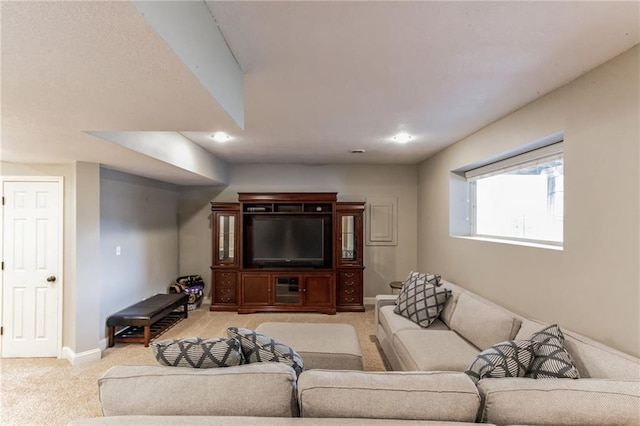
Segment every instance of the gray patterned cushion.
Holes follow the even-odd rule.
[[[475,383],[485,378],[523,377],[527,371],[531,364],[534,356],[534,348],[538,343],[528,340],[512,340],[501,342],[481,352],[465,371]]]
[[[411,271],[405,280],[404,279],[403,285],[400,291],[401,292],[411,283],[416,283],[420,281],[429,281],[436,286],[441,286],[441,276],[437,274],[432,274],[419,272],[415,271]]]
[[[554,324],[540,331],[533,334],[529,339],[540,344],[535,351],[535,356],[531,366],[525,376],[533,378],[567,378],[578,379],[580,376],[578,371],[574,364],[571,356],[564,347],[564,336],[558,325]]]
[[[151,343],[152,350],[157,361],[162,365],[180,367],[207,368],[235,366],[242,364],[242,356],[239,341],[235,339],[219,338],[205,338],[191,337],[193,338],[171,339]]]
[[[303,361],[301,357],[294,349],[271,338],[262,334],[249,329],[234,327],[229,327],[226,334],[231,338],[237,339],[240,343],[242,354],[246,363],[264,362],[280,362],[290,366],[295,370],[298,375],[303,371],[304,367]]]
[[[451,295],[451,291],[443,287],[437,286],[441,278],[437,275],[430,275],[424,274],[421,276],[410,277],[401,291],[396,301],[394,312],[409,319],[422,327],[427,327],[436,320],[443,309],[447,298]]]

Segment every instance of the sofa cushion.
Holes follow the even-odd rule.
[[[301,374],[298,381],[298,397],[302,417],[345,417],[386,419],[454,421],[474,422],[480,405],[477,390],[471,380],[463,373],[443,372],[369,372],[309,370]]]
[[[506,310],[494,305],[476,298],[467,293],[461,293],[458,299],[451,321],[451,329],[457,332],[476,346],[482,350],[486,349],[497,343],[510,340],[517,334],[521,321],[512,315]]]
[[[379,322],[391,340],[399,331],[407,329],[420,330],[425,330],[412,321],[404,317],[394,313],[395,306],[383,306],[378,313]],[[438,319],[431,326],[430,330],[437,326]]]
[[[640,402],[640,381],[618,381],[594,379],[566,380],[549,379],[505,378],[483,380],[477,385],[483,400],[481,413],[478,420],[503,425],[521,425],[525,424],[546,425],[581,425],[588,426],[637,425]]]
[[[529,339],[540,344],[534,350],[535,356],[526,376],[537,379],[542,378],[567,378],[578,379],[580,375],[573,362],[571,356],[564,347],[564,335],[558,326],[554,324],[540,331],[533,334]]]
[[[234,338],[239,341],[245,362],[249,363],[264,362],[280,362],[290,366],[299,374],[303,371],[304,367],[303,361],[300,355],[292,348],[269,337],[250,329],[235,327],[229,327],[226,332],[230,338]]]
[[[177,368],[161,366],[116,366],[109,369],[98,381],[100,403],[104,416],[135,415],[158,415],[162,416],[189,415],[231,415],[290,417],[299,415],[295,389],[296,374],[292,368],[282,363],[257,363],[232,367],[207,369]]]
[[[481,352],[465,371],[475,383],[485,378],[523,377],[531,365],[534,355],[534,349],[538,343],[527,340],[514,341],[512,340],[499,343]]]
[[[210,426],[245,426],[249,425],[272,426],[385,426],[393,425],[404,426],[410,425],[437,426],[477,426],[477,424],[470,422],[425,421],[415,421],[380,419],[334,418],[320,418],[278,417],[220,416],[117,416],[113,417],[101,417],[73,419],[66,426],[93,426],[97,425],[110,426],[150,426],[165,425],[169,426],[184,425],[193,426],[197,425]]]
[[[208,338],[190,337],[192,338],[170,339],[150,343],[152,350],[156,359],[161,365],[179,367],[208,368],[236,366],[242,364],[242,355],[239,342],[235,339],[219,338]]]
[[[451,320],[453,313],[457,304],[458,298],[462,291],[460,287],[450,282],[443,279],[440,284],[453,292],[452,293],[445,303],[445,305],[440,315],[440,319],[450,328]]]
[[[422,327],[427,327],[437,319],[441,312],[447,299],[450,295],[451,291],[443,287],[437,287],[439,280],[436,275],[427,275],[424,280],[417,280],[410,282],[404,286],[398,298],[394,312],[411,320]]]
[[[422,329],[416,330],[403,330],[398,332],[394,340],[394,348],[399,358],[407,370],[430,371],[450,371],[463,372],[478,353],[477,349],[451,330],[435,330],[431,329],[426,330]]]
[[[523,319],[520,328],[518,332],[514,338],[514,340],[526,340],[530,339],[531,335],[549,326],[549,324],[543,323],[536,320],[527,319]]]

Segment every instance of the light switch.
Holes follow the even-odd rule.
[[[119,256],[121,255],[121,248],[120,246],[116,246],[116,255]]]

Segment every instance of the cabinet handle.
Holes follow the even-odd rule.
[[[350,278],[354,277],[354,274],[352,273],[345,273],[344,276],[348,278]]]
[[[231,293],[231,289],[222,289],[220,290],[221,294],[226,295]]]
[[[347,286],[353,286],[354,284],[354,282],[353,281],[349,281],[344,283],[346,287]]]
[[[223,297],[222,299],[221,297],[221,302],[224,303],[229,302],[231,299],[231,297]]]
[[[356,291],[353,289],[347,289],[343,291],[346,293],[344,294],[352,294]]]
[[[346,303],[349,303],[354,302],[355,298],[351,297],[347,297],[344,299]]]

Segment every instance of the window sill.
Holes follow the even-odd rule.
[[[546,249],[558,251],[563,251],[563,246],[536,242],[504,239],[472,236],[452,236],[450,237],[454,238],[478,241],[498,243],[521,246]]]

